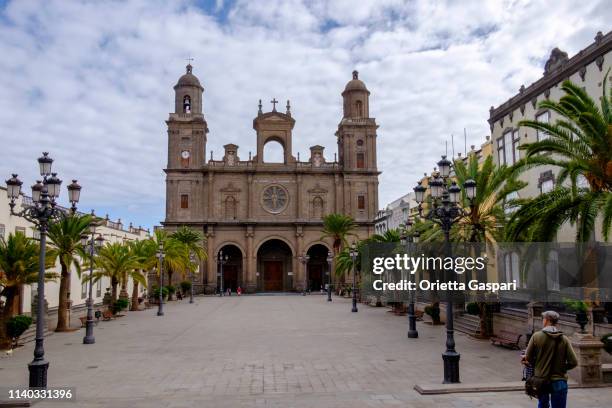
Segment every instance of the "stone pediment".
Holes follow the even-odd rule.
[[[276,111],[264,113],[258,115],[253,121],[253,126],[255,129],[271,125],[281,124],[285,126],[293,127],[295,123],[295,119],[294,119],[289,115]]]
[[[311,194],[325,194],[329,191],[328,190],[323,188],[317,183],[313,188],[308,190],[308,193]]]
[[[220,188],[220,192],[227,193],[237,193],[241,191],[241,189],[234,186],[233,182],[229,182],[226,186],[221,189]]]

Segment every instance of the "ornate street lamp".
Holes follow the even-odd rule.
[[[159,265],[160,280],[159,297],[159,302],[158,307],[157,316],[164,316],[163,305],[163,263],[165,254],[164,253],[163,242],[160,242],[158,248],[157,254]]]
[[[409,232],[414,224],[413,220],[409,217],[406,221],[406,224],[402,224],[400,227],[400,232],[401,242],[403,246],[412,243],[418,243],[419,236],[419,232]],[[408,314],[409,328],[407,334],[408,338],[418,338],[418,331],[416,327],[415,302],[415,292],[411,291],[409,295],[410,297],[408,310]]]
[[[95,238],[96,223],[93,219],[90,228],[90,235],[86,234],[81,235],[81,244],[85,250],[89,253],[89,258],[90,267],[88,291],[88,298],[86,302],[87,308],[86,333],[83,339],[83,344],[95,344],[95,339],[93,332],[94,323],[93,308],[94,303],[93,296],[93,283],[94,261],[94,256],[102,247],[104,243],[104,238],[100,235]]]
[[[449,179],[452,163],[444,155],[438,163],[439,172],[429,181],[430,193],[433,200],[432,207],[424,217],[438,224],[444,232],[446,252],[446,257],[453,257],[450,243],[450,231],[453,224],[466,215],[466,211],[460,206],[461,189],[454,180],[449,184]],[[459,383],[459,364],[460,354],[455,351],[453,305],[452,295],[447,297],[446,324],[447,337],[446,342],[446,351],[442,354],[444,365],[444,383]],[[476,182],[470,179],[465,182],[463,187],[466,197],[470,203],[470,207],[473,208],[473,203],[476,196]],[[419,205],[419,215],[423,215],[422,203],[424,202],[424,196],[427,189],[419,183],[414,189],[415,199]]]
[[[219,266],[220,272],[220,294],[219,294],[222,298],[224,295],[224,288],[223,286],[224,282],[223,269],[223,265],[227,263],[229,259],[229,255],[223,255],[222,249],[221,251],[220,249],[219,254],[216,258],[217,258],[217,262]]]
[[[298,260],[302,263],[304,271],[304,281],[303,296],[305,296],[307,290],[310,294],[310,289],[308,283],[308,264],[310,257],[308,254],[303,254],[298,257]]]
[[[193,269],[191,269],[190,272],[190,279],[191,283],[190,290],[190,298],[189,303],[193,304],[194,303],[193,296],[194,289],[193,288]],[[191,253],[190,254],[190,259],[191,265],[194,269],[196,267],[192,266],[195,265],[196,259],[195,254]]]
[[[327,301],[330,302],[332,301],[332,291],[331,293],[332,287],[332,282],[331,278],[332,272],[332,268],[333,256],[331,251],[328,251],[327,260],[328,266],[328,270],[327,274],[328,276],[327,295]]]
[[[352,290],[352,312],[358,312],[357,304],[356,289],[356,259],[358,254],[357,247],[355,243],[353,243],[350,248],[349,252],[352,262],[353,275]]]
[[[67,216],[66,210],[56,207],[56,200],[60,194],[61,181],[55,173],[51,173],[53,160],[45,151],[38,161],[42,179],[32,186],[32,205],[24,205],[21,211],[15,212],[16,203],[21,193],[22,180],[21,182],[15,173],[6,182],[11,215],[22,217],[35,225],[40,233],[40,248],[37,293],[38,298],[37,307],[36,337],[35,341],[34,358],[32,362],[28,364],[29,374],[29,387],[46,388],[47,384],[47,373],[49,364],[44,358],[44,293],[46,242],[46,237],[49,223],[63,218]],[[70,201],[72,205],[71,214],[75,213],[80,194],[81,187],[74,181],[68,188]]]

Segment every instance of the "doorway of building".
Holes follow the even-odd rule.
[[[327,283],[328,275],[327,277],[328,267],[327,262],[328,248],[321,244],[312,245],[307,252],[309,256],[309,260],[307,264],[308,286],[311,292],[314,291],[319,291],[324,288]]]
[[[242,273],[242,265],[243,263],[241,250],[237,246],[230,244],[224,246],[219,250],[222,251],[224,257],[229,257],[223,266],[223,287],[225,292],[229,287],[234,292],[236,292],[238,286],[243,286]],[[221,272],[220,264],[217,265],[218,271],[218,287],[220,286]]]
[[[289,246],[284,242],[278,239],[271,239],[260,246],[257,253],[257,272],[258,290],[271,292],[292,290],[293,285],[292,272],[292,252]]]

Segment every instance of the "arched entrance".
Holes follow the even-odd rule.
[[[328,266],[327,264],[328,248],[321,244],[315,244],[308,249],[307,254],[310,256],[307,264],[308,288],[312,291],[319,291],[324,288],[328,281]]]
[[[234,293],[239,285],[244,289],[242,266],[243,263],[241,250],[236,246],[232,244],[222,246],[219,252],[223,252],[223,257],[227,256],[227,260],[223,265],[223,288],[225,292],[229,287]],[[220,288],[221,271],[221,267],[217,261],[217,268],[218,283],[217,287]]]
[[[278,239],[271,239],[262,244],[258,250],[257,255],[257,286],[259,291],[284,291],[291,290],[293,286],[293,276],[288,273],[292,272],[292,261],[293,257],[291,249],[286,243]]]

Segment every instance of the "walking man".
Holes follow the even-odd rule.
[[[577,359],[569,340],[556,326],[560,315],[554,311],[546,311],[542,314],[543,320],[543,329],[533,334],[529,342],[523,362],[530,365],[534,368],[534,377],[544,379],[546,385],[539,397],[538,408],[553,408],[566,408],[568,388],[567,383],[567,371],[577,366]]]

